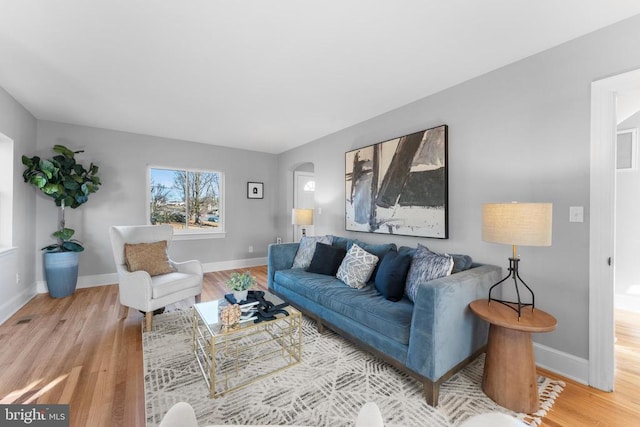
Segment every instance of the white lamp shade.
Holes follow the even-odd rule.
[[[303,209],[294,208],[292,211],[292,225],[313,225],[313,209]]]
[[[550,246],[552,241],[552,203],[517,203],[506,203],[484,204],[482,212],[482,241],[512,245],[537,246]]]

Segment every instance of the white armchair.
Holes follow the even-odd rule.
[[[173,237],[173,228],[169,225],[148,226],[113,226],[110,230],[110,235],[114,258],[119,278],[119,295],[121,307],[121,318],[127,318],[129,307],[145,312],[146,330],[150,331],[152,327],[152,317],[154,311],[167,305],[195,296],[196,302],[200,301],[203,279],[203,270],[200,262],[195,260],[183,262],[176,262],[169,259],[170,263],[176,271],[151,277],[146,271],[139,271],[129,272],[125,260],[125,244],[150,243],[167,240],[167,249]]]

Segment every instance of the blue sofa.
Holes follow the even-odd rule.
[[[379,293],[371,282],[362,289],[350,288],[336,277],[308,272],[302,269],[291,269],[299,243],[271,244],[268,250],[268,289],[315,320],[320,332],[326,326],[422,382],[427,403],[436,407],[438,399],[439,386],[458,370],[482,352],[486,344],[488,324],[472,314],[468,306],[474,300],[487,297],[489,287],[501,279],[501,267],[473,263],[469,269],[420,284],[414,304],[405,296],[398,302],[388,301]],[[349,239],[334,237],[334,241],[339,239],[348,244]]]

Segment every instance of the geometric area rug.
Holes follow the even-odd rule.
[[[436,426],[456,426],[473,415],[490,412],[499,412],[512,415],[533,426],[539,425],[564,386],[564,382],[538,377],[541,408],[535,415],[518,414],[496,404],[482,392],[481,385],[484,362],[483,354],[441,385],[438,405],[436,409],[426,404],[420,383],[330,331],[319,334],[313,321],[305,317],[303,321],[303,358],[302,363],[215,399],[209,398],[208,390],[192,350],[192,313],[189,309],[155,316],[153,330],[142,334],[144,361],[145,395],[147,426],[157,426],[170,406],[182,400],[193,405],[199,425],[216,424],[271,424],[315,426],[352,426],[362,405],[370,401],[375,402],[380,409],[387,427]]]

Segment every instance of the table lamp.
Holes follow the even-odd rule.
[[[302,236],[305,237],[306,235],[306,230],[303,226],[312,225],[313,223],[313,209],[308,209],[292,208],[292,224],[295,225],[302,226]]]
[[[489,304],[493,301],[499,302],[516,311],[520,319],[522,307],[532,306],[532,311],[535,307],[535,296],[533,292],[519,276],[518,265],[520,260],[517,253],[517,245],[532,246],[550,246],[552,239],[552,203],[506,203],[484,204],[482,212],[482,240],[486,242],[508,244],[512,245],[513,255],[509,259],[509,272],[506,277],[492,286],[489,291]],[[507,301],[491,297],[493,289],[511,277],[513,279],[517,297],[517,301]],[[531,303],[522,303],[518,282],[522,283],[531,294]]]

